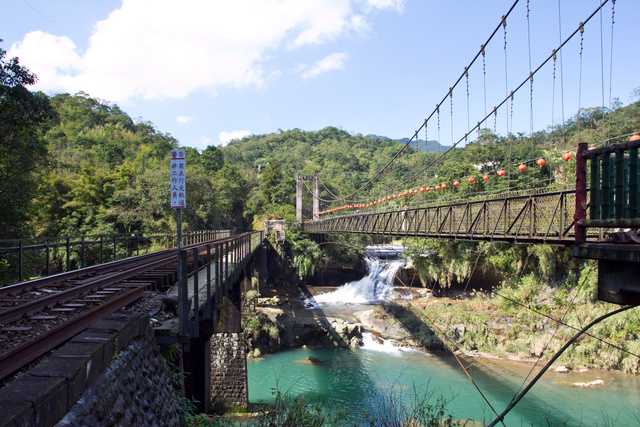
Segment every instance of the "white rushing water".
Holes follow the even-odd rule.
[[[359,348],[362,350],[366,350],[392,354],[398,354],[402,352],[416,352],[419,351],[408,347],[402,347],[397,345],[397,341],[389,339],[384,339],[375,336],[371,333],[362,333],[362,341],[363,345]]]
[[[390,247],[395,249],[396,259],[384,261],[375,260],[368,256],[365,259],[367,267],[367,275],[360,280],[347,283],[332,292],[318,295],[306,301],[309,304],[315,307],[327,304],[370,304],[393,299],[397,296],[393,288],[393,284],[396,272],[405,263],[401,260],[397,259],[403,248],[395,247]],[[376,247],[367,247],[367,251],[371,253],[375,251]],[[388,253],[390,246],[385,246],[385,253]]]

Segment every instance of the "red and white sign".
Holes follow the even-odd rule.
[[[171,209],[184,209],[186,206],[186,190],[185,169],[186,171],[185,162],[185,150],[171,150],[170,155],[170,181]]]

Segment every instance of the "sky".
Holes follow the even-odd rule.
[[[616,0],[613,26],[610,0],[584,27],[581,51],[580,32],[534,75],[532,86],[527,77],[602,3],[598,0],[520,0],[478,58],[468,69],[468,77],[463,73],[513,4],[514,0],[171,0],[3,0],[0,18],[0,46],[38,76],[38,83],[31,88],[48,94],[81,92],[119,106],[136,121],[152,122],[158,131],[173,135],[182,145],[203,149],[210,145],[225,145],[232,139],[296,128],[311,132],[331,125],[355,134],[375,134],[397,139],[417,135],[449,145],[471,134],[478,122],[500,134],[542,130],[576,114],[579,108],[607,106],[617,97],[624,105],[634,101],[634,89],[640,86],[636,25],[640,15],[639,0]],[[524,85],[493,115],[492,110],[524,81]]]

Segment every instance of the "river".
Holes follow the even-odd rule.
[[[365,345],[358,349],[298,349],[282,351],[265,357],[248,360],[249,401],[253,403],[274,401],[273,390],[277,388],[292,395],[318,393],[338,407],[349,411],[353,425],[362,419],[361,413],[380,407],[380,394],[392,392],[408,401],[415,386],[419,391],[433,393],[432,401],[439,397],[446,399],[445,413],[455,419],[466,419],[489,423],[495,418],[494,410],[499,414],[540,369],[524,363],[490,359],[467,358],[463,361],[470,375],[489,403],[485,402],[453,356],[442,354],[428,355],[416,350],[401,350],[388,342],[380,343],[365,334]],[[506,426],[614,426],[640,426],[640,377],[613,372],[594,370],[583,372],[558,373],[550,369],[505,418]],[[369,275],[361,281],[345,285],[332,294],[317,298],[314,303],[331,312],[346,312],[353,306],[344,301],[361,304],[370,304],[391,297],[389,271],[371,264]],[[326,363],[312,363],[307,359],[311,356],[321,359]],[[575,384],[592,382],[592,386],[584,387]]]

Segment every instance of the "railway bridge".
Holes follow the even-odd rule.
[[[0,359],[0,410],[3,414],[0,426],[27,425],[54,425],[61,419],[71,425],[101,424],[111,422],[135,425],[158,425],[165,422],[164,417],[176,417],[178,412],[170,386],[170,370],[184,372],[184,395],[195,398],[202,411],[211,413],[215,409],[247,406],[248,398],[244,339],[241,333],[242,294],[267,280],[267,248],[264,244],[264,232],[233,233],[227,231],[187,233],[179,249],[153,250],[134,256],[67,271],[0,288],[0,334],[4,336]],[[57,248],[71,249],[72,243],[68,240],[62,243],[32,244],[1,248],[4,255],[28,253],[27,259],[47,258],[46,266]],[[117,239],[85,238],[82,243],[101,241],[100,255],[93,254],[94,261],[118,255]],[[158,354],[159,348],[174,349],[174,366],[168,368]],[[157,246],[145,237],[142,246],[143,251]],[[103,243],[115,242],[113,250]],[[157,296],[147,303],[145,295]],[[83,253],[89,250],[90,245],[79,249]],[[156,236],[157,241],[168,236]]]

